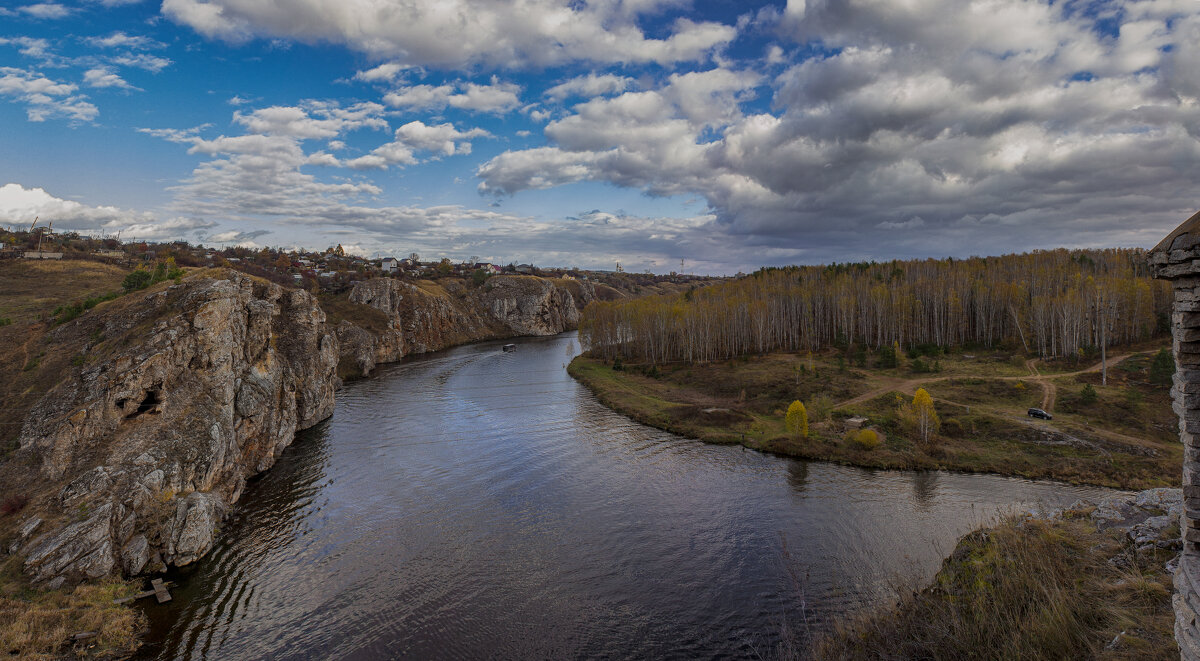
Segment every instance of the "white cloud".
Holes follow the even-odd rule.
[[[94,88],[117,88],[129,90],[137,90],[138,88],[132,86],[109,68],[107,67],[97,67],[84,72],[84,84]]]
[[[131,223],[147,224],[153,222],[153,217],[148,214],[125,210],[112,206],[90,206],[74,201],[55,197],[42,188],[27,188],[17,183],[7,183],[0,188],[0,222],[28,224],[38,217],[40,224],[54,223],[57,229],[83,231],[122,228]]]
[[[156,74],[173,63],[170,59],[151,55],[144,53],[137,53],[135,54],[127,54],[115,56],[109,59],[112,63],[124,66],[139,68]]]
[[[39,3],[19,7],[18,11],[29,15],[36,18],[53,20],[66,17],[71,13],[70,9],[62,5],[55,3]]]
[[[4,38],[0,37],[0,45],[10,45],[19,46],[19,51],[22,55],[43,60],[50,57],[49,49],[50,45],[47,39],[26,37]]]
[[[255,110],[249,113],[235,112],[233,118],[234,122],[245,126],[248,132],[308,139],[332,138],[349,130],[362,128],[385,129],[388,123],[380,116],[385,107],[374,103],[360,103],[348,108],[342,108],[332,103],[311,101],[298,106],[276,106]]]
[[[382,82],[395,80],[398,75],[409,67],[405,65],[397,63],[385,63],[368,70],[361,71],[357,71],[353,79],[364,82]]]
[[[496,68],[529,65],[542,67],[582,60],[607,63],[619,63],[699,61],[734,39],[737,31],[732,26],[679,19],[665,39],[647,38],[637,22],[639,17],[676,3],[672,0],[633,2],[550,0],[495,0],[486,4],[461,0],[414,0],[401,7],[372,0],[313,0],[280,2],[273,0],[163,0],[162,13],[172,20],[207,36],[240,43],[256,37],[292,39],[310,43],[323,41],[342,44],[375,57],[409,65],[463,68],[476,64]]]
[[[364,156],[346,162],[346,166],[356,169],[384,169],[391,165],[414,165],[420,162],[414,154],[418,151],[427,151],[434,154],[434,158],[459,154],[470,154],[472,146],[469,140],[480,137],[491,137],[487,131],[477,128],[460,131],[451,124],[427,125],[420,121],[412,121],[395,130],[395,141],[381,146]]]
[[[478,168],[482,192],[506,194],[582,181],[604,181],[658,195],[701,194],[718,214],[720,226],[745,242],[802,241],[807,245],[836,245],[848,256],[858,247],[886,255],[945,254],[969,245],[1009,250],[1056,245],[1147,245],[1194,210],[1194,184],[1200,169],[1200,6],[1167,2],[1128,3],[1099,17],[1119,24],[1118,36],[1105,36],[1096,16],[1068,3],[1025,2],[1017,0],[912,0],[904,3],[846,0],[839,2],[793,2],[777,20],[777,33],[795,42],[798,53],[767,53],[773,63],[796,62],[774,78],[771,112],[744,110],[759,81],[753,75],[722,68],[672,75],[661,88],[590,100],[545,127],[551,146],[505,152]],[[880,248],[873,231],[904,228]],[[808,55],[817,43],[826,55]]]
[[[124,6],[129,5],[138,4],[144,0],[88,0],[91,2],[97,2],[103,6],[108,7]]]
[[[121,31],[116,31],[106,37],[90,37],[86,39],[87,43],[100,48],[119,48],[142,49],[162,48],[166,45],[144,36],[131,36]]]
[[[0,96],[10,97],[25,104],[28,120],[41,123],[47,119],[61,117],[76,121],[84,122],[93,120],[99,113],[97,107],[85,100],[87,96],[76,94],[77,86],[73,84],[57,82],[34,72],[12,67],[0,67]]]
[[[574,78],[547,89],[544,94],[548,98],[560,102],[570,97],[575,96],[588,98],[624,92],[635,82],[631,78],[609,74],[597,75],[592,72],[587,75]]]
[[[401,87],[384,95],[384,102],[393,107],[416,110],[440,110],[449,107],[479,112],[503,114],[520,106],[519,94],[522,89],[516,84],[504,82],[493,76],[489,84],[480,84],[462,81],[436,86],[425,84]]]

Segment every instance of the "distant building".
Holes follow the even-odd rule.
[[[381,262],[381,268],[386,273],[393,273],[399,268],[399,261],[392,257],[386,257]]]
[[[120,250],[101,249],[97,250],[93,253],[98,256],[112,258],[121,258],[125,257],[125,253]]]
[[[59,252],[29,251],[24,253],[24,259],[38,259],[61,260],[63,257],[63,253]]]
[[[528,274],[533,273],[534,269],[533,265],[527,264],[520,264],[515,267],[516,272],[521,273]]]

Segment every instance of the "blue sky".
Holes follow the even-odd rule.
[[[324,247],[338,242],[363,255],[408,254],[602,268],[668,270],[725,273],[778,264],[995,253],[1061,246],[1149,246],[1200,206],[1200,3],[1189,0],[1039,2],[1016,0],[794,0],[790,3],[664,0],[403,0],[16,0],[0,10],[0,225],[54,219],[56,228],[159,240],[181,238],[210,244]]]

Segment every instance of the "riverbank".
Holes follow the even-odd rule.
[[[1146,382],[1154,346],[1146,346],[1113,358],[1108,371],[1108,385],[1101,385],[1097,365],[1040,364],[1005,354],[943,356],[934,361],[902,361],[887,369],[850,367],[836,352],[822,355],[769,354],[699,365],[623,366],[580,355],[567,370],[605,405],[644,424],[708,442],[732,444],[793,457],[881,469],[950,470],[987,473],[1127,489],[1178,486],[1182,449],[1177,440],[1167,387]],[[930,392],[942,425],[928,442],[921,442],[902,411],[918,387]],[[786,409],[796,398],[806,405],[810,424],[806,438],[786,432],[784,422]],[[1024,415],[1026,408],[1042,405],[1056,414],[1053,422],[1033,421]],[[877,432],[878,444],[862,443],[856,438],[859,427]],[[1095,399],[1082,394],[1089,386]]]
[[[1107,499],[1099,503],[1079,502],[1042,520],[1028,515],[1010,516],[997,525],[964,536],[929,586],[902,597],[894,607],[864,612],[840,624],[833,633],[819,638],[802,658],[835,659],[924,658],[930,659],[1007,658],[1178,659],[1172,604],[1172,573],[1181,548],[1178,520],[1182,506],[1181,491],[1163,489]]]

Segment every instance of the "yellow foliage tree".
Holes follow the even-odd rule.
[[[938,431],[940,423],[934,405],[932,398],[925,389],[919,388],[916,392],[912,402],[913,411],[916,417],[917,429],[923,443],[928,443],[932,435]]]
[[[808,434],[808,418],[807,411],[803,403],[798,400],[791,402],[787,410],[785,418],[785,428],[790,435],[802,438],[807,438]]]
[[[868,450],[873,449],[881,443],[878,433],[870,429],[862,429],[852,435],[852,441],[861,448]]]

